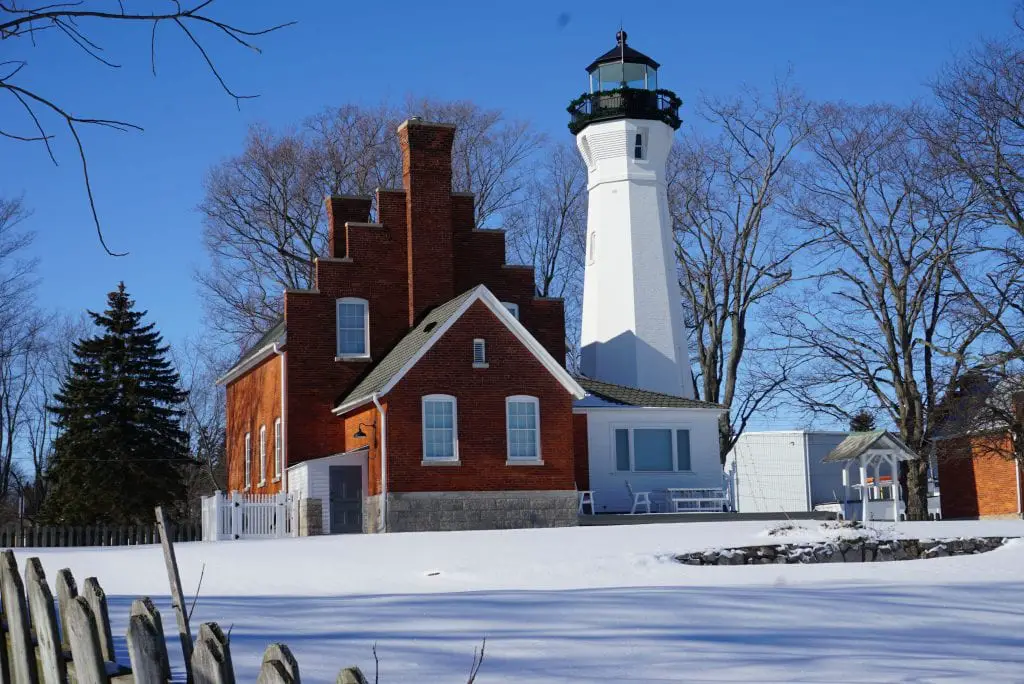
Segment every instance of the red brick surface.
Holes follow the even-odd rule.
[[[436,491],[572,490],[574,479],[573,432],[570,394],[480,301],[475,303],[388,395],[388,454],[389,490],[395,492]],[[447,394],[456,397],[459,465],[423,465],[422,424],[422,397],[431,394]],[[515,395],[535,396],[539,399],[541,466],[507,465],[506,398]],[[488,368],[472,368],[472,339],[483,338],[487,344]]]
[[[247,432],[251,435],[252,463],[251,477],[253,492],[264,494],[278,492],[281,484],[273,481],[274,453],[274,422],[281,414],[280,387],[281,363],[280,356],[272,355],[226,387],[227,403],[226,423],[227,481],[228,491],[242,491],[244,487],[244,437]],[[261,425],[266,425],[266,484],[259,488],[259,430]]]
[[[502,301],[518,303],[522,323],[559,362],[565,361],[563,302],[535,297],[533,269],[506,266],[504,232],[476,229],[472,196],[451,193],[451,128],[411,122],[398,133],[403,149],[404,189],[377,191],[377,226],[368,225],[370,198],[328,197],[329,255],[316,263],[314,290],[285,292],[286,347],[287,465],[354,449],[368,441],[353,439],[359,422],[374,424],[379,442],[379,419],[375,409],[360,407],[358,415],[339,418],[331,410],[429,309],[482,283]],[[517,489],[572,489],[573,478],[571,397],[488,311],[480,303],[465,322],[461,320],[397,389],[382,399],[389,416],[389,452],[394,442],[398,491],[435,491],[453,487],[470,490]],[[447,472],[418,465],[422,453],[419,391],[452,393],[460,398],[460,431],[473,458],[458,470]],[[231,486],[241,488],[240,426],[264,419],[267,404],[279,391],[280,374],[253,370],[228,387],[228,456]],[[505,466],[505,396],[522,393],[540,397],[544,467]],[[336,299],[356,296],[370,302],[370,361],[336,361]],[[471,370],[470,339],[486,335],[490,354],[497,354],[488,371]],[[378,493],[380,466],[379,443],[370,451],[370,494]]]
[[[1016,467],[1014,462],[999,455],[1004,450],[990,441],[1003,438],[992,436],[986,436],[942,441],[938,447],[939,478],[943,518],[970,518],[1015,515],[1018,511],[1018,499]]]

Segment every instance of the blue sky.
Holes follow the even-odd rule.
[[[620,20],[630,35],[630,44],[661,62],[660,82],[684,98],[684,119],[702,92],[728,95],[743,86],[763,87],[788,70],[811,98],[904,103],[927,95],[927,84],[944,62],[985,35],[1005,34],[1011,27],[1012,0],[824,2],[820,0],[643,3],[522,1],[513,3],[461,2],[282,2],[218,0],[213,13],[249,28],[294,20],[298,24],[261,40],[262,56],[206,35],[219,68],[237,92],[261,94],[236,110],[186,40],[166,25],[158,35],[157,79],[149,71],[149,28],[97,26],[92,34],[123,67],[112,71],[90,61],[75,47],[43,37],[22,80],[79,115],[125,119],[145,127],[145,133],[84,132],[98,206],[111,248],[131,253],[118,259],[105,255],[95,237],[75,150],[65,132],[52,121],[60,167],[53,167],[41,147],[0,139],[0,194],[22,194],[33,215],[26,225],[38,233],[33,252],[40,258],[40,304],[71,313],[102,307],[105,295],[121,279],[172,343],[202,333],[202,306],[191,274],[205,263],[198,205],[205,173],[215,162],[239,152],[248,126],[259,121],[276,128],[288,127],[325,107],[425,95],[440,99],[469,99],[531,122],[553,137],[567,137],[565,105],[586,87],[584,66],[612,46]],[[5,125],[15,111],[4,104]]]

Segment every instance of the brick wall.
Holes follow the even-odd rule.
[[[943,518],[971,518],[1015,515],[1018,511],[1018,494],[1015,462],[1000,456],[998,452],[1006,451],[1001,444],[993,444],[991,440],[1004,439],[1000,437],[986,436],[943,441],[939,443],[938,452],[939,476]]]
[[[314,290],[285,292],[284,312],[287,328],[287,465],[358,448],[362,443],[350,436],[356,431],[350,420],[343,421],[332,413],[333,406],[409,331],[410,321],[418,319],[426,309],[483,283],[501,300],[519,305],[521,321],[558,362],[565,360],[563,302],[535,297],[533,269],[505,265],[505,235],[501,232],[475,228],[473,196],[451,192],[451,127],[411,122],[401,128],[405,190],[377,190],[377,224],[367,224],[372,200],[368,197],[327,197],[329,228],[328,255],[316,261]],[[370,360],[336,360],[336,299],[354,296],[368,300],[370,313]],[[242,390],[228,390],[228,409],[236,425],[258,421],[262,410],[245,399],[249,395],[278,391],[279,372],[271,378],[253,370]],[[566,439],[571,441],[570,397],[561,387],[558,402],[542,403],[542,413],[565,411]],[[229,467],[241,473],[232,450],[238,451],[238,429],[229,426]],[[370,457],[370,483],[379,483],[379,453]],[[532,477],[524,473],[512,477],[527,489],[543,489],[548,485],[533,487]],[[504,441],[504,407],[502,402],[496,434]],[[417,398],[413,435],[420,440],[419,406]]]
[[[574,480],[573,432],[570,394],[501,323],[482,302],[477,302],[460,318],[388,395],[388,452],[389,490],[393,492],[490,491],[517,490],[573,490]],[[429,394],[448,394],[456,397],[458,442],[460,465],[423,465],[422,428],[422,397]],[[541,466],[507,465],[506,417],[506,396],[529,395],[539,399]],[[472,339],[479,337],[487,341],[488,369],[472,369]]]
[[[274,421],[281,416],[280,382],[281,378],[281,358],[275,354],[226,386],[227,404],[226,424],[227,486],[229,491],[241,491],[244,487],[244,442],[247,431],[251,436],[252,464],[252,491],[258,493],[274,493],[278,491],[281,483],[274,481]],[[261,425],[266,425],[266,484],[262,487],[257,486],[260,478],[259,461],[259,430]]]

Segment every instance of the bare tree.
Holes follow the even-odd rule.
[[[971,263],[964,237],[971,196],[932,165],[926,148],[911,132],[920,113],[882,106],[858,107],[840,104],[822,107],[822,127],[811,139],[812,162],[801,184],[801,195],[794,211],[809,232],[822,242],[817,256],[822,266],[812,289],[795,298],[789,314],[790,333],[818,362],[807,365],[790,390],[802,405],[842,420],[852,418],[850,407],[878,406],[921,459],[906,465],[901,477],[906,490],[908,518],[927,512],[927,461],[935,431],[938,404],[963,372],[989,332],[976,316],[964,316],[969,297],[952,273],[951,263]]]
[[[178,1],[125,3],[120,0],[79,0],[68,2],[50,2],[46,0],[4,0],[0,5],[0,38],[8,48],[4,60],[0,62],[0,92],[10,97],[8,103],[23,115],[22,125],[12,124],[9,116],[4,116],[0,136],[12,140],[41,144],[55,165],[57,160],[52,143],[56,137],[54,128],[65,129],[73,141],[80,161],[91,213],[98,237],[104,249],[112,255],[104,240],[89,173],[86,151],[80,135],[83,127],[101,127],[120,131],[143,130],[140,126],[121,120],[80,115],[59,97],[44,93],[25,78],[32,55],[51,54],[50,46],[57,45],[50,37],[64,40],[80,49],[85,56],[111,68],[120,67],[102,46],[103,26],[135,26],[150,32],[150,58],[152,73],[156,74],[157,36],[159,28],[166,26],[181,33],[198,52],[219,84],[236,102],[256,96],[237,93],[229,86],[217,67],[209,50],[205,33],[258,52],[253,40],[285,25],[255,30],[247,30],[213,16],[209,11],[215,0],[197,0],[184,6]],[[151,4],[152,10],[137,9],[141,4]]]
[[[972,275],[954,267],[954,275],[969,293],[978,313],[1003,340],[1005,361],[1019,357],[1024,350],[1024,29],[1021,4],[1016,13],[1017,33],[1004,39],[987,41],[953,61],[934,83],[933,90],[940,107],[937,115],[921,120],[918,128],[944,172],[971,188],[977,197],[970,211],[974,249],[986,256],[986,267]]]
[[[49,317],[39,334],[38,342],[32,354],[26,357],[28,378],[31,384],[24,410],[22,428],[21,468],[16,470],[18,494],[22,497],[24,515],[31,519],[40,509],[48,491],[46,475],[51,461],[54,440],[57,435],[50,410],[51,400],[70,371],[74,343],[89,334],[90,323],[84,314],[77,317]]]
[[[505,221],[511,258],[518,263],[532,265],[535,270],[537,295],[544,297],[559,297],[565,300],[567,346],[569,365],[575,367],[578,362],[579,335],[587,212],[587,171],[574,145],[561,143],[546,150],[524,189],[521,200],[506,213]]]
[[[226,405],[223,388],[215,385],[216,378],[230,365],[230,361],[218,358],[209,346],[193,340],[189,340],[173,351],[176,368],[181,375],[183,388],[188,392],[182,426],[190,435],[190,453],[192,461],[186,474],[186,493],[184,517],[195,520],[200,516],[199,499],[217,490],[224,490],[226,481],[225,472]]]
[[[1024,467],[1024,369],[1018,358],[1011,362],[1003,362],[975,367],[964,373],[950,393],[943,400],[939,408],[939,435],[946,440],[947,447],[942,452],[943,459],[968,459],[978,456],[992,456],[1016,462],[1019,467]]]
[[[24,255],[33,238],[31,233],[21,230],[20,224],[27,215],[20,200],[0,200],[0,501],[6,500],[14,480],[16,455],[24,436],[25,418],[33,386],[32,364],[39,345],[39,334],[42,324],[30,298],[36,282],[34,272],[35,262]]]
[[[323,197],[332,194],[371,194],[376,187],[395,187],[401,184],[401,156],[395,131],[400,121],[413,115],[457,125],[453,157],[453,190],[475,192],[477,225],[485,225],[513,208],[526,181],[530,160],[543,140],[523,123],[505,121],[500,113],[466,102],[445,103],[422,100],[406,102],[403,108],[346,106],[321,112],[296,130],[278,133],[254,126],[240,155],[212,168],[205,183],[206,195],[199,208],[204,216],[204,240],[212,262],[196,277],[205,292],[208,318],[220,333],[243,345],[264,331],[280,314],[280,298],[285,288],[306,288],[312,285],[314,259],[324,254],[328,237]]]
[[[765,410],[779,395],[789,376],[794,358],[783,340],[770,339],[762,324],[776,295],[794,280],[792,262],[816,237],[792,238],[784,208],[793,187],[794,155],[814,128],[813,108],[798,91],[782,81],[769,95],[749,91],[744,98],[727,101],[705,99],[700,113],[716,132],[710,136],[689,133],[673,150],[669,162],[669,204],[675,231],[683,302],[696,347],[699,398],[729,407],[732,415],[723,416],[721,428],[721,452],[723,460],[754,414]]]

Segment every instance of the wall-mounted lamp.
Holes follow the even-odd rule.
[[[363,427],[369,427],[373,430],[376,426],[376,423],[367,424],[359,423],[357,427],[357,431],[353,435],[354,438],[359,439],[363,439],[367,437],[367,434],[364,432]],[[371,433],[374,437],[375,437],[375,433]],[[375,438],[373,441],[375,442]]]

